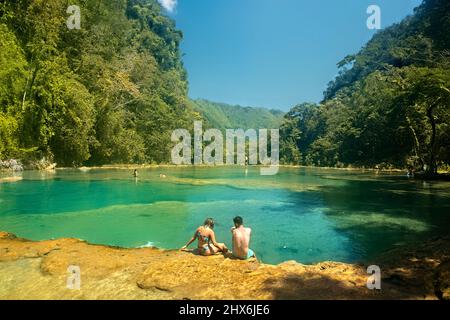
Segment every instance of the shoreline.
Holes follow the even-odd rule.
[[[78,239],[60,239],[41,241],[30,241],[6,232],[0,232],[0,299],[191,299],[195,300],[212,299],[238,300],[311,299],[450,299],[450,237],[431,239],[414,247],[410,246],[394,249],[379,259],[382,272],[382,290],[369,290],[366,286],[368,277],[367,270],[368,265],[333,262],[323,262],[308,266],[291,260],[277,265],[264,264],[255,260],[244,261],[227,258],[222,255],[203,257],[186,252],[153,248],[140,248],[130,249],[92,244]],[[81,267],[81,290],[71,290],[66,287],[68,273],[67,268],[72,264]],[[192,291],[192,280],[199,287]]]
[[[246,166],[234,165],[183,165],[161,164],[146,164],[142,165],[122,164],[116,165],[91,166],[77,167],[57,167],[55,166],[49,169],[25,169],[21,171],[15,171],[8,169],[0,169],[0,183],[17,182],[22,180],[21,173],[28,171],[49,172],[62,171],[77,170],[81,172],[88,172],[92,170],[128,170],[132,171],[135,169],[139,170],[154,169],[182,169],[189,168],[204,169],[227,168],[246,168],[250,167],[257,168],[265,167],[261,165]],[[332,167],[323,167],[296,165],[279,165],[279,168],[294,169],[328,170],[334,170],[344,172],[362,173],[385,174],[390,174],[400,176],[406,176],[405,170],[396,168],[388,169],[365,168],[351,167],[346,168]],[[450,171],[439,171],[437,175],[433,176],[429,176],[424,174],[417,174],[413,177],[407,178],[413,181],[450,181]],[[6,174],[6,176],[1,176]]]
[[[82,171],[95,170],[123,170],[146,169],[169,168],[183,169],[184,168],[199,168],[203,169],[208,168],[249,168],[247,167],[258,168],[266,167],[262,165],[252,165],[248,166],[240,165],[184,165],[162,164],[115,164],[113,165],[85,166],[77,167],[53,167],[50,169],[24,169],[23,171],[39,171],[78,170]],[[280,164],[279,168],[293,168],[316,169],[350,171],[367,171],[372,172],[395,173],[405,172],[405,170],[396,168],[388,169],[382,169],[359,167],[350,167],[346,168],[334,167],[322,167],[314,166],[294,165]],[[8,173],[21,172],[21,171],[14,171],[10,169],[0,169],[0,172]],[[447,171],[443,171],[444,174]]]
[[[263,165],[236,165],[238,164],[229,165],[225,164],[221,165],[209,165],[205,164],[197,165],[179,165],[162,163],[160,164],[123,164],[111,164],[74,167],[58,167],[55,163],[46,168],[38,169],[32,168],[34,169],[25,168],[21,171],[42,171],[65,170],[80,170],[121,169],[125,170],[140,169],[173,168],[233,168],[252,167],[256,168],[267,167]],[[294,168],[317,169],[337,170],[344,171],[363,171],[387,173],[402,173],[406,171],[406,168],[383,168],[350,166],[344,167],[314,166],[286,164],[279,164],[279,168]],[[438,174],[450,174],[450,171],[446,170],[438,170]],[[22,172],[1,168],[0,172]]]

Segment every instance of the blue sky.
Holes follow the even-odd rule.
[[[327,84],[337,73],[336,63],[348,54],[355,53],[370,39],[374,32],[366,27],[367,15],[366,10],[369,5],[376,4],[381,8],[382,28],[386,27],[412,13],[414,8],[420,4],[422,0],[245,0],[178,0],[177,6],[175,0],[162,0],[170,10],[166,13],[176,20],[177,26],[185,34],[182,46],[184,64],[188,72],[191,98],[205,98],[213,101],[286,110],[301,102],[320,102]]]

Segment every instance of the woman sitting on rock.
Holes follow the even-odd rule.
[[[213,255],[219,252],[227,253],[228,250],[225,244],[216,242],[215,234],[213,228],[214,230],[214,221],[211,217],[205,220],[204,225],[196,229],[194,236],[190,240],[185,246],[180,249],[185,251],[189,246],[191,244],[196,240],[198,240],[198,251],[200,255],[207,256]]]

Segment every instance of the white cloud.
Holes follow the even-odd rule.
[[[172,13],[177,5],[177,0],[158,0],[158,2],[168,11]]]

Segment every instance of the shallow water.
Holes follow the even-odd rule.
[[[298,168],[282,168],[277,176],[259,176],[259,168],[223,167],[219,168],[164,168],[140,170],[138,179],[133,179],[131,170],[58,170],[53,173],[25,172],[21,181],[0,184],[0,230],[8,231],[29,239],[39,240],[63,237],[76,237],[95,243],[128,247],[155,246],[169,249],[182,247],[206,217],[215,217],[217,239],[231,247],[230,229],[234,215],[244,216],[245,224],[253,229],[252,247],[263,262],[276,263],[288,260],[311,263],[327,260],[350,262],[376,262],[376,257],[388,249],[437,235],[448,234],[450,229],[450,182],[425,182],[410,180],[400,174],[377,174],[372,172]],[[159,178],[161,173],[167,175],[166,179]]]

